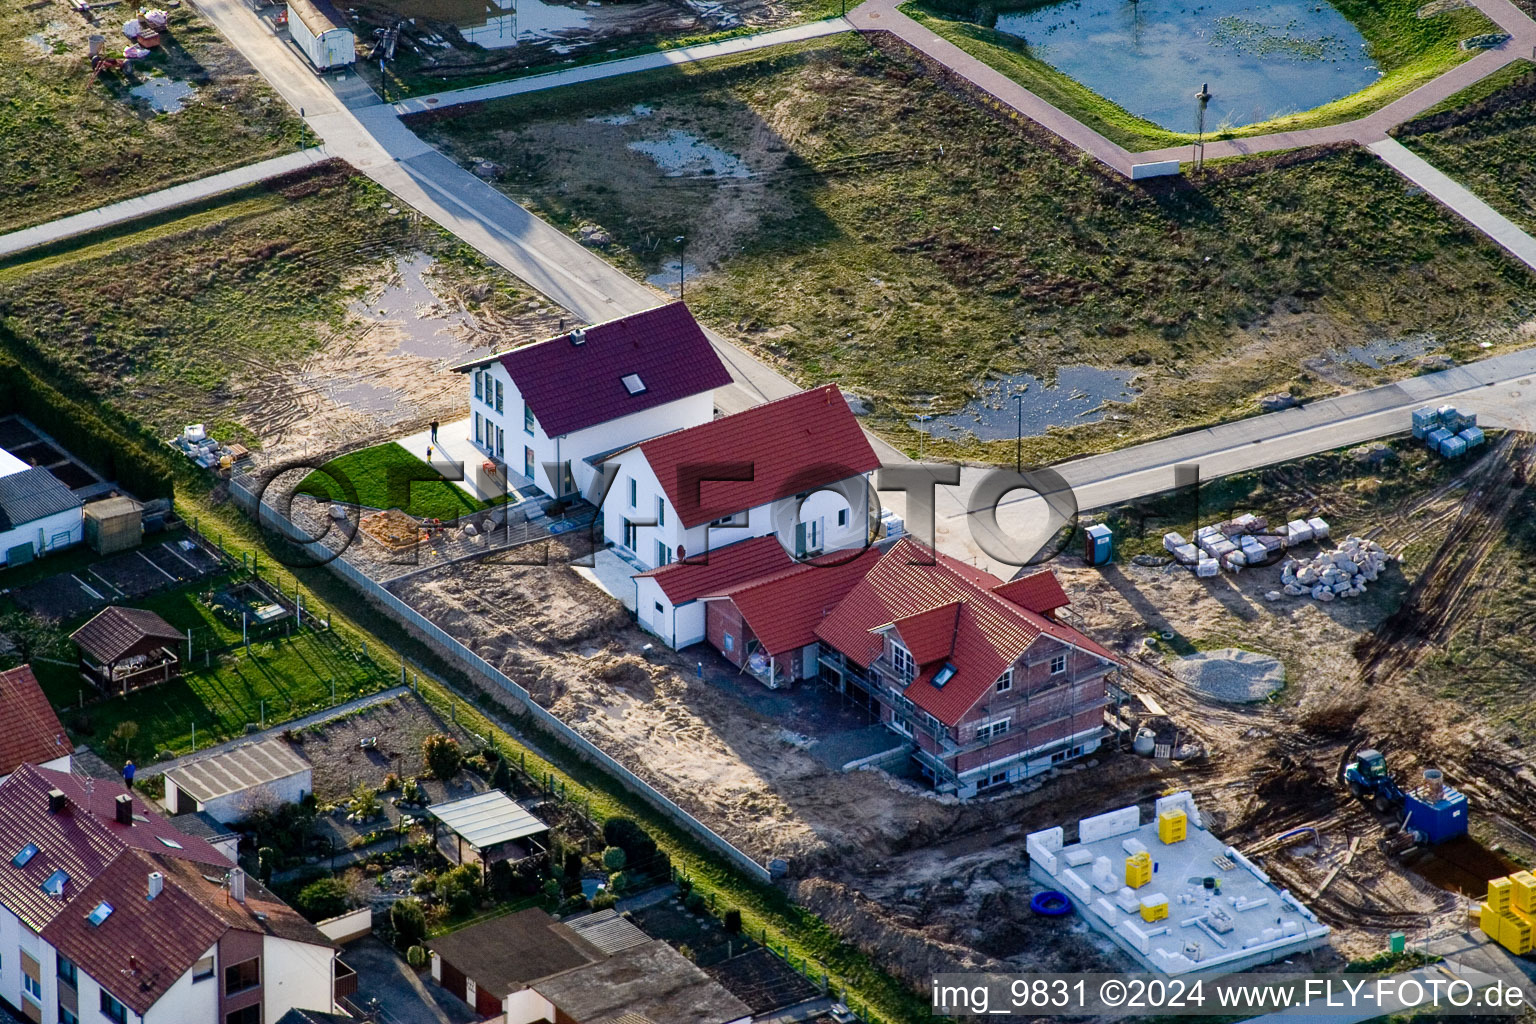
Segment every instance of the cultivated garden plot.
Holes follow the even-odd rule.
[[[302,142],[300,122],[239,54],[186,4],[173,10],[158,47],[123,70],[93,75],[89,57],[91,35],[104,37],[104,55],[120,59],[128,40],[120,28],[135,10],[128,6],[101,8],[84,17],[65,4],[7,3],[0,11],[0,126],[7,143],[0,155],[0,233],[41,222],[295,150]]]
[[[497,184],[635,272],[675,285],[682,260],[690,306],[706,321],[806,385],[832,379],[869,400],[871,426],[915,450],[920,413],[939,415],[929,454],[1013,459],[1014,395],[1031,405],[1051,385],[1065,385],[1026,432],[1025,458],[1042,460],[1111,447],[1260,410],[1263,396],[1280,393],[1307,399],[1412,373],[1425,359],[1463,360],[1522,342],[1536,287],[1469,229],[1364,151],[1308,151],[1226,164],[1200,179],[1145,185],[1110,178],[1042,132],[995,118],[943,89],[902,55],[839,39],[422,117],[415,127],[462,159],[487,158],[500,167]],[[1361,358],[1351,350],[1410,337],[1423,341],[1401,356]],[[1082,369],[1114,379],[1069,385],[1064,375]]]
[[[562,312],[449,241],[343,165],[329,164],[134,225],[14,257],[0,266],[2,321],[23,344],[69,367],[93,393],[164,435],[178,435],[187,423],[206,422],[210,435],[257,450],[260,462],[380,443],[437,419],[447,422],[465,415],[465,381],[445,368],[463,357],[554,333]]]

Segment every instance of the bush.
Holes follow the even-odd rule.
[[[617,902],[617,896],[610,892],[605,891],[597,894],[591,899],[590,904],[592,911],[598,911],[611,908],[615,906]]]
[[[690,877],[683,876],[677,879],[677,886],[680,894],[685,898],[691,892],[693,884]]]
[[[356,815],[359,822],[364,822],[377,816],[382,809],[378,791],[361,783],[357,788],[349,805],[349,809]]]
[[[410,946],[407,950],[406,955],[407,962],[413,969],[420,970],[424,969],[428,962],[428,955],[426,949],[419,944]]]
[[[390,921],[395,933],[395,944],[397,949],[406,949],[413,945],[419,945],[426,935],[427,930],[425,912],[420,902],[414,899],[406,899],[395,902],[390,911]]]
[[[602,828],[606,846],[622,848],[629,865],[640,870],[650,870],[658,851],[655,841],[643,828],[630,819],[622,817],[614,817],[606,820]]]
[[[490,776],[489,781],[493,787],[504,792],[510,792],[513,782],[511,772],[505,759],[497,759],[495,767]]]
[[[281,870],[284,858],[282,852],[274,847],[261,847],[258,851],[258,876],[264,884],[269,883],[274,873]]]
[[[471,892],[462,889],[453,891],[446,902],[451,913],[458,918],[470,915],[476,907],[476,900]]]
[[[463,760],[462,752],[456,740],[444,734],[439,733],[428,736],[423,742],[423,758],[432,776],[440,780],[449,780],[459,771]]]
[[[436,890],[439,899],[452,908],[458,905],[455,901],[461,897],[464,903],[471,907],[480,900],[483,891],[480,870],[473,865],[458,865],[442,873],[437,879]]]
[[[702,914],[705,910],[705,901],[702,895],[697,892],[690,892],[685,899],[684,904],[685,908],[690,912],[696,914]]]
[[[131,720],[120,721],[113,730],[108,740],[108,747],[126,757],[130,754],[133,742],[139,734],[140,728],[137,723]]]
[[[319,921],[338,916],[349,910],[349,900],[346,886],[337,878],[322,878],[307,885],[299,892],[294,901],[296,908],[307,918],[312,921]]]
[[[723,920],[724,927],[727,932],[734,933],[740,933],[742,929],[742,923],[740,909],[732,908],[725,912]]]
[[[625,868],[627,860],[625,852],[622,848],[611,846],[604,849],[602,856],[603,867],[610,872],[616,872],[621,871]]]
[[[384,779],[381,788],[383,792],[393,792],[400,788],[401,781],[397,773],[389,772]]]
[[[423,873],[417,875],[412,882],[411,889],[414,894],[419,895],[424,895],[433,891],[436,884],[436,879],[434,875]]]
[[[571,849],[566,852],[562,869],[564,891],[568,894],[580,892],[581,881],[584,868],[584,860],[579,850]]]

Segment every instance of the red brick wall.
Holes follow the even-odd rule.
[[[706,603],[706,641],[737,667],[742,666],[750,641],[756,640],[745,624],[737,606],[731,600],[714,600]],[[734,651],[725,651],[724,636],[728,631],[734,638]]]

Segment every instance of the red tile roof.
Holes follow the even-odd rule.
[[[880,560],[881,552],[874,548],[855,551],[833,552],[787,569],[748,581],[710,596],[732,600],[768,654],[777,656],[815,643],[815,628]]]
[[[230,866],[205,841],[180,833],[136,798],[134,825],[117,825],[111,812],[123,788],[104,779],[89,783],[72,775],[24,765],[0,785],[0,902],[140,1016],[228,930],[265,931],[329,947],[319,932],[252,882],[246,907],[230,903],[220,883]],[[58,896],[43,892],[42,883],[60,869],[69,876]],[[48,792],[56,787],[65,793],[70,804],[62,814],[49,811]],[[152,901],[147,898],[149,875],[157,870],[165,877],[163,891]],[[114,909],[100,925],[90,924],[86,917],[103,901]],[[12,860],[29,843],[38,850],[21,868]],[[267,922],[256,921],[254,910],[268,914]]]
[[[585,328],[582,344],[574,344],[571,333],[504,353],[499,358],[548,437],[560,436],[728,385],[732,379],[707,338],[683,302],[676,302]],[[644,389],[632,394],[622,378],[637,374]]]
[[[44,762],[72,753],[73,747],[52,707],[29,666],[22,666],[0,673],[0,749],[0,776],[8,774],[24,763]]]
[[[826,385],[703,424],[656,437],[638,444],[683,525],[688,528],[875,470],[880,461],[836,385]]]
[[[775,536],[767,536],[739,542],[698,555],[689,555],[681,561],[637,574],[640,578],[653,578],[673,605],[690,602],[705,594],[717,592],[796,565]]]
[[[1045,570],[1003,584],[992,589],[994,593],[1026,609],[1046,615],[1058,608],[1068,605],[1070,601],[1053,571]]]
[[[892,624],[919,664],[920,672],[904,693],[917,706],[949,726],[958,723],[975,703],[988,693],[998,677],[1043,633],[1108,660],[1118,660],[1111,652],[1078,631],[996,594],[1004,584],[995,577],[905,538],[892,547],[815,631],[817,637],[862,667],[868,668],[883,652],[883,636],[873,631]],[[958,670],[942,688],[932,686],[931,679],[947,660]]]

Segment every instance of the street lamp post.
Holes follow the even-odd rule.
[[[685,265],[686,239],[684,235],[679,235],[674,238],[674,242],[679,245],[679,298],[681,301],[684,297],[685,285]]]
[[[1022,473],[1022,401],[1023,395],[1021,391],[1016,397],[1017,416],[1016,433],[1016,473]]]

